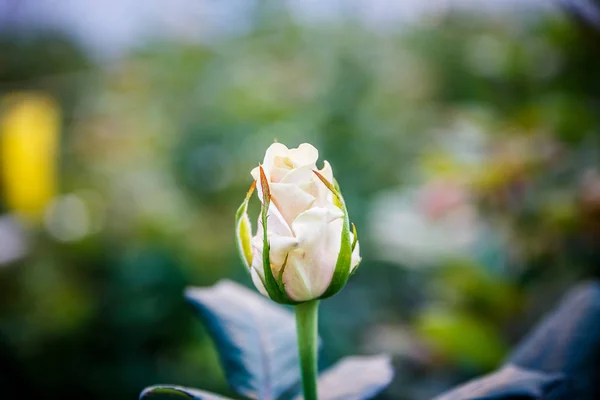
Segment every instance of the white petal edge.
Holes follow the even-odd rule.
[[[294,221],[299,214],[309,209],[315,201],[315,197],[302,190],[298,185],[289,183],[273,183],[270,185],[272,201],[274,203],[284,219],[289,226]]]
[[[289,150],[288,156],[292,161],[294,167],[298,167],[308,165],[314,166],[318,159],[319,153],[317,149],[312,145],[308,143],[302,143],[297,148]]]
[[[255,286],[259,291],[262,294],[267,297],[269,297],[268,293],[265,287],[261,278],[263,274],[259,274],[255,268],[251,268],[251,277],[253,282]]]

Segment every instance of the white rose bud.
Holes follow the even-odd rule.
[[[238,246],[243,260],[250,271],[254,283],[261,293],[280,303],[293,304],[331,296],[341,289],[360,262],[359,247],[354,224],[351,229],[344,201],[333,177],[331,166],[326,160],[322,169],[317,169],[318,150],[309,144],[301,144],[297,149],[289,149],[281,143],[274,143],[267,149],[263,164],[252,170],[251,174],[255,181],[236,215],[236,229]],[[247,214],[248,201],[256,186],[262,206],[256,234],[252,237],[250,221]]]

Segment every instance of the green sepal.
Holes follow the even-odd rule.
[[[358,242],[358,236],[355,224],[353,222],[352,224],[353,240],[351,248],[352,253],[353,253],[355,249]],[[356,266],[352,269],[352,265],[350,269],[351,271],[349,276],[353,276],[356,272],[362,261],[362,258],[360,258]]]
[[[278,274],[277,281],[279,288],[281,292],[285,293],[285,287],[283,281],[283,276],[287,263],[289,255],[289,253],[288,253],[285,258],[284,262],[282,265]]]
[[[249,200],[256,186],[256,182],[254,182],[248,191],[245,199],[237,211],[235,216],[236,234],[236,242],[239,253],[248,270],[248,272],[252,265],[252,258],[251,238],[252,234],[251,229],[251,223],[247,213],[247,211]]]
[[[355,224],[353,222],[352,224],[353,240],[351,248],[352,252],[354,251],[358,242],[358,236]]]
[[[350,226],[348,214],[345,203],[338,186],[337,182],[331,183],[322,175],[316,171],[313,171],[317,176],[329,189],[334,194],[338,207],[344,212],[340,249],[333,276],[330,284],[326,291],[318,298],[325,299],[334,295],[340,291],[345,285],[350,275],[352,250],[352,243],[350,237]]]
[[[271,268],[270,257],[270,246],[268,240],[268,234],[267,223],[268,211],[271,199],[270,191],[267,178],[261,165],[260,168],[259,166],[260,176],[263,199],[263,204],[261,210],[261,219],[263,226],[263,262],[264,280],[265,288],[270,298],[277,303],[286,304],[297,304],[297,302],[291,300],[285,291],[283,284],[279,285],[278,280],[274,275]]]

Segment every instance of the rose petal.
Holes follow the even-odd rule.
[[[298,148],[289,150],[289,158],[293,161],[294,167],[298,167],[308,165],[312,165],[314,166],[318,158],[318,151],[312,144],[304,143],[300,144]]]
[[[292,237],[294,236],[290,226],[285,220],[277,208],[275,204],[271,202],[267,216],[267,222],[268,234],[274,234],[282,236],[288,236]],[[254,235],[262,240],[263,236],[263,230],[262,219],[259,215],[257,225],[257,233]]]
[[[317,193],[315,205],[323,207],[329,204],[333,204],[334,195],[328,187],[319,179],[315,177],[315,181],[317,189]],[[331,183],[334,183],[333,177],[333,173],[330,164],[326,161],[324,161],[324,167],[318,172],[324,177]]]
[[[301,189],[312,196],[316,198],[318,195],[318,188],[316,182],[316,177],[314,173],[312,166],[308,165],[287,172],[285,176],[278,183],[294,183]]]
[[[316,297],[313,293],[314,293],[311,273],[312,269],[307,267],[305,259],[306,255],[306,251],[301,249],[296,249],[289,254],[282,280],[287,296],[296,301],[302,301],[312,299]]]
[[[289,253],[297,247],[298,243],[297,239],[289,236],[270,235],[268,239],[270,247],[270,260],[273,273],[277,276],[281,267]]]
[[[333,183],[334,179],[333,178],[333,174],[331,166],[327,160],[324,160],[324,165],[322,169],[318,171],[320,172],[319,173],[325,177],[328,181]]]
[[[297,217],[292,226],[298,240],[298,248],[292,251],[289,255],[285,271],[283,275],[283,281],[289,297],[298,301],[308,300],[319,296],[326,290],[330,283],[334,272],[340,248],[343,219],[343,213],[335,206],[329,207],[316,207],[302,213]]]
[[[287,157],[289,150],[286,146],[280,143],[274,143],[267,149],[262,165],[268,180],[270,180],[271,176],[271,172],[275,165],[275,157]],[[255,167],[251,172],[251,174],[255,181],[260,182],[259,167]]]
[[[285,176],[281,179],[280,183],[293,183],[297,184],[302,182],[313,181],[315,176],[313,172],[314,168],[310,165],[306,165],[289,171],[288,170]]]
[[[270,186],[272,198],[273,202],[281,213],[285,221],[290,225],[299,214],[310,208],[315,201],[315,198],[301,189],[296,184],[278,183],[272,183]]]
[[[288,169],[275,167],[271,170],[270,175],[270,181],[275,183],[280,182],[281,182],[284,177],[289,173],[290,173],[290,169]]]
[[[273,143],[267,150],[263,162],[263,167],[268,178],[270,178],[270,172],[273,167],[275,167],[275,157],[288,157],[289,150],[286,146],[281,143]]]

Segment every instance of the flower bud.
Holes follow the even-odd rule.
[[[254,182],[236,215],[236,229],[238,248],[243,260],[250,272],[254,283],[261,293],[280,303],[293,304],[331,296],[341,289],[360,262],[359,247],[355,227],[351,229],[345,203],[334,179],[331,167],[326,160],[321,170],[317,169],[318,150],[309,144],[301,144],[297,149],[289,149],[281,143],[274,143],[267,149],[263,163],[251,171]],[[262,205],[256,233],[252,236],[251,222],[247,214],[248,202],[255,188]]]

